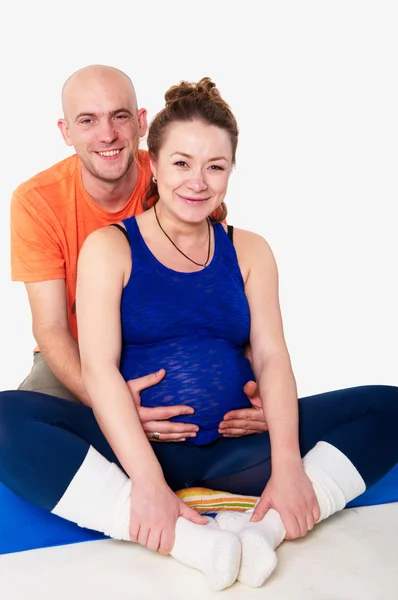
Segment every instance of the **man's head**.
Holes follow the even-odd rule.
[[[82,163],[82,167],[92,176],[105,182],[116,182],[125,176],[133,163],[139,144],[140,138],[145,135],[147,127],[146,109],[138,110],[135,90],[129,77],[121,71],[112,67],[100,65],[91,65],[77,71],[68,78],[63,87],[62,94],[62,102],[64,117],[57,122],[67,145],[73,146]]]

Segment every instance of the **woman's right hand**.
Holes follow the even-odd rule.
[[[148,481],[132,484],[130,515],[130,536],[131,540],[145,546],[149,549],[164,554],[169,554],[173,548],[175,536],[175,529],[177,518],[182,517],[195,523],[203,525],[207,523],[207,518],[200,515],[181,500],[177,496],[164,481]]]

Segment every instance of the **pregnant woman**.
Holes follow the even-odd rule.
[[[153,176],[143,214],[97,231],[88,237],[80,254],[76,300],[83,379],[93,408],[32,392],[13,391],[0,393],[0,480],[18,495],[84,527],[101,531],[116,539],[132,541],[173,557],[205,573],[212,589],[224,589],[237,579],[250,586],[260,586],[276,566],[275,548],[286,538],[303,537],[317,522],[330,516],[380,479],[398,462],[398,389],[386,386],[367,386],[337,391],[298,400],[281,320],[275,259],[266,241],[257,234],[224,226],[226,210],[223,202],[235,159],[238,131],[235,118],[213,83],[207,78],[194,85],[183,81],[166,92],[166,106],[151,123],[148,140]],[[199,427],[198,433],[180,443],[152,443],[146,438],[126,382],[163,368],[163,380],[142,393],[143,406],[187,404],[192,410],[185,420]],[[194,485],[259,496],[257,507],[248,514],[222,514],[215,520],[205,519],[183,503],[174,492]],[[233,439],[220,436],[218,425],[227,411],[250,405],[242,389],[249,380],[256,380],[269,432]],[[251,344],[252,365],[245,356],[246,345]],[[119,152],[113,152],[108,161],[117,161]],[[107,149],[121,150],[116,142]]]

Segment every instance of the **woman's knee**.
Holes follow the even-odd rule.
[[[24,396],[28,393],[15,390],[5,391],[0,392],[0,431],[9,424],[18,418],[21,419],[24,412],[23,407],[25,400]]]
[[[372,412],[376,413],[387,412],[398,415],[398,387],[389,385],[365,385],[356,387],[344,389],[332,394],[336,405],[351,407],[354,412],[367,413]]]
[[[376,412],[385,412],[393,418],[395,417],[398,418],[398,387],[394,386],[386,385],[376,385],[371,387],[373,391],[373,407]]]
[[[21,433],[25,423],[31,420],[40,419],[45,413],[50,397],[43,394],[32,392],[16,390],[0,391],[0,442],[11,431],[18,429]]]
[[[19,440],[24,437],[25,409],[24,411],[25,400],[22,396],[27,393],[12,390],[0,392],[0,466],[7,462],[9,454],[14,451]]]

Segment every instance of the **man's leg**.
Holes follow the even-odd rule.
[[[18,388],[18,390],[25,391],[32,391],[39,392],[65,399],[80,402],[56,377],[51,370],[42,353],[40,352],[34,352],[33,366],[29,374]]]

